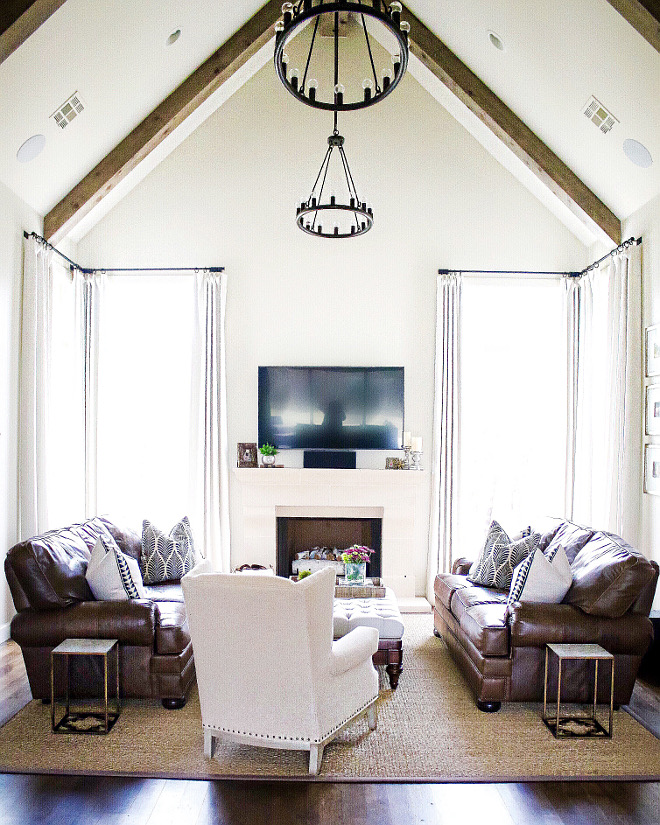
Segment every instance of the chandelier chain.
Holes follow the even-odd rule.
[[[380,94],[382,90],[378,82],[378,80],[369,39],[364,14],[361,15],[361,16],[366,43],[374,79],[374,87],[376,94]]]
[[[309,52],[307,58],[306,64],[301,86],[301,93],[304,94],[309,65],[310,63],[315,40],[319,24],[321,18],[317,16],[315,23],[310,46]]]

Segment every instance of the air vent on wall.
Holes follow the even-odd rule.
[[[619,122],[594,96],[591,96],[582,110],[585,115],[599,128],[601,132],[605,134],[609,132],[615,124]]]
[[[74,92],[51,116],[59,127],[63,129],[78,115],[84,110],[84,106],[78,92]]]

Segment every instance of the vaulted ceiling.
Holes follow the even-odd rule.
[[[273,25],[279,14],[279,2],[204,0],[35,0],[6,0],[0,16],[0,92],[7,115],[0,124],[0,180],[45,218],[45,233],[54,239],[83,231],[272,56]],[[660,193],[660,6],[657,0],[565,0],[552,4],[522,0],[410,0],[407,16],[411,23],[411,72],[490,152],[551,208],[584,243],[620,237],[620,221]],[[583,114],[586,105],[593,97],[613,115],[613,127],[605,133]],[[15,154],[24,141],[36,134],[45,135],[45,148],[30,162],[20,163]],[[630,162],[622,147],[630,139],[647,147],[654,163],[644,168]],[[64,129],[52,116],[75,92],[83,109]],[[169,36],[178,29],[181,33],[174,43]]]

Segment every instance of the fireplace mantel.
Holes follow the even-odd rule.
[[[237,516],[232,523],[232,552],[234,565],[248,562],[276,566],[276,520],[278,516],[368,517],[382,513],[382,576],[400,598],[409,598],[424,593],[426,554],[428,534],[428,479],[425,471],[316,469],[298,468],[233,468],[240,500]]]

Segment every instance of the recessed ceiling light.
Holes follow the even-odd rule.
[[[488,33],[488,37],[491,44],[497,49],[501,51],[505,51],[505,46],[503,40],[494,31],[490,30]]]
[[[623,143],[623,149],[624,153],[629,160],[636,165],[643,168],[647,168],[651,166],[653,162],[652,156],[647,148],[641,143],[633,139],[626,139]]]
[[[19,162],[24,163],[31,161],[39,155],[45,146],[46,139],[43,134],[36,134],[25,141],[18,149],[16,157]]]
[[[166,41],[166,45],[169,46],[173,45],[179,38],[181,34],[181,29],[178,28],[172,32],[168,37]]]

